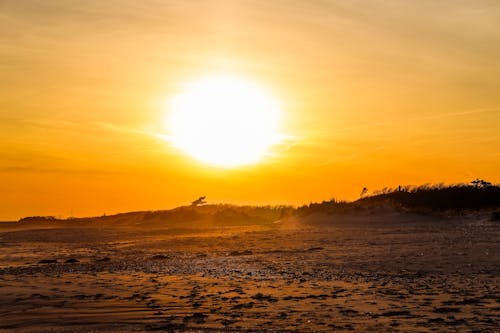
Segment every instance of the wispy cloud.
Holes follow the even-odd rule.
[[[450,118],[463,117],[475,115],[479,114],[492,113],[500,112],[500,108],[478,108],[474,109],[452,112],[442,113],[438,113],[430,115],[426,115],[403,118],[404,122],[408,122],[409,123],[417,121],[426,120],[439,119]],[[401,125],[402,120],[401,118],[393,119],[389,118],[389,120],[373,122],[367,122],[354,126],[337,128],[334,133],[360,133],[360,130],[366,129],[375,128],[391,127],[397,125]],[[327,135],[328,138],[331,138],[331,135]]]
[[[419,117],[414,117],[409,120],[421,120],[430,119],[447,118],[465,116],[477,114],[488,113],[500,112],[500,108],[480,108],[476,109],[473,109],[461,111],[445,113],[438,113],[438,114]]]
[[[0,173],[43,173],[66,174],[71,174],[80,175],[84,174],[93,175],[109,175],[120,174],[123,172],[112,170],[97,169],[85,168],[75,168],[53,167],[31,166],[2,166],[0,169]]]

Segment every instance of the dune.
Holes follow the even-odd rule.
[[[24,222],[0,228],[0,330],[4,332],[130,332],[154,330],[172,332],[242,332],[425,331],[454,332],[459,331],[492,332],[498,327],[500,294],[498,289],[500,272],[500,224],[489,219],[489,212],[477,212],[451,217],[423,215],[384,208],[334,214],[319,212],[309,215],[283,214],[282,209],[255,209],[230,207],[230,212],[215,206],[196,209],[195,215],[186,208],[158,213],[139,212],[114,216],[64,221]]]

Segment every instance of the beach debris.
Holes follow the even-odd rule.
[[[64,262],[67,263],[78,263],[79,261],[80,260],[73,258],[69,258],[71,259],[68,259]]]
[[[51,264],[59,262],[56,260],[58,259],[45,259],[41,260],[37,263],[42,264]]]

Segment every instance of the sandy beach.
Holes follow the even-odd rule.
[[[209,333],[324,333],[341,332],[500,333],[500,0],[310,0],[306,1],[222,0],[0,0],[0,333],[121,333],[144,332]]]
[[[0,332],[133,332],[140,331],[193,332],[467,332],[494,332],[500,323],[500,225],[481,215],[442,218],[396,213],[292,217],[272,223],[219,225],[126,225],[91,225],[66,223],[33,225],[6,224],[0,227]]]

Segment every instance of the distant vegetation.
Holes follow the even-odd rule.
[[[363,195],[359,200],[352,202],[337,201],[334,199],[320,203],[313,203],[298,208],[297,211],[300,215],[308,215],[316,212],[331,213],[335,213],[350,212],[370,207],[382,207],[387,206],[393,208],[398,208],[419,213],[427,213],[449,211],[455,211],[489,209],[495,209],[500,207],[500,186],[478,179],[469,184],[447,185],[440,184],[434,185],[424,185],[415,187],[405,186],[400,186],[394,189],[388,188],[376,192],[372,195],[364,195],[366,191],[363,190]]]
[[[58,219],[51,217],[38,216],[22,218],[19,222],[27,223],[34,222],[40,223],[47,222],[52,223],[67,222],[76,224],[80,223],[87,224],[93,224],[108,223],[124,225],[156,225],[160,226],[166,223],[170,226],[203,225],[241,225],[250,224],[254,225],[271,223],[293,213],[294,208],[290,206],[238,206],[226,204],[213,204],[209,205],[198,205],[184,206],[169,210],[149,211],[133,212],[93,217]]]
[[[372,200],[385,199],[401,205],[406,208],[419,210],[426,209],[433,211],[458,210],[475,210],[489,208],[495,208],[500,206],[500,187],[491,185],[470,185],[460,184],[462,185],[443,186],[445,185],[421,186],[414,188],[399,188],[387,193],[377,195],[360,200]]]
[[[53,216],[32,216],[30,217],[25,217],[20,219],[19,222],[53,222],[58,220]]]
[[[278,220],[287,214],[290,214],[294,209],[290,206],[238,206],[226,204],[211,204],[213,205],[191,206],[186,206],[164,211],[154,211],[145,213],[142,220],[157,221],[166,220],[181,223],[185,221],[209,221],[215,224],[237,224],[246,223],[257,224],[266,223]]]
[[[23,218],[18,222],[29,223],[56,223],[61,222],[98,224],[103,223],[130,225],[154,225],[161,226],[168,222],[168,226],[224,225],[267,224],[292,215],[306,216],[316,213],[329,214],[353,213],[369,209],[388,209],[419,213],[457,212],[471,210],[492,209],[492,220],[500,220],[500,186],[478,179],[469,184],[445,185],[400,186],[394,189],[386,188],[369,195],[367,189],[363,188],[360,199],[352,202],[332,200],[309,204],[296,208],[289,206],[238,206],[226,204],[205,204],[205,197],[201,197],[193,202],[190,206],[184,206],[169,210],[133,212],[106,216],[81,218],[56,219],[52,216],[36,216]]]

